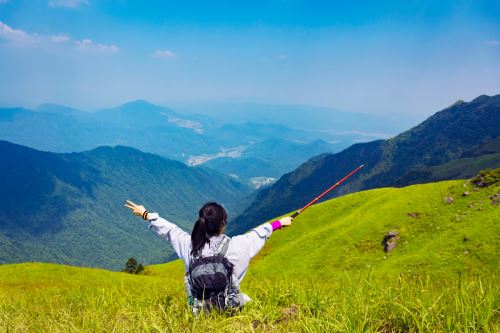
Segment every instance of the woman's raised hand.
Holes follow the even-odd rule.
[[[291,216],[287,216],[289,217],[285,217],[278,220],[280,221],[282,227],[290,226],[292,223],[293,218]]]
[[[126,204],[124,206],[130,209],[131,209],[134,214],[134,215],[144,217],[143,215],[146,211],[145,207],[142,205],[138,205],[129,200],[126,200]]]

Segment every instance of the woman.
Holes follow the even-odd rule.
[[[174,224],[162,218],[156,213],[150,213],[142,206],[127,200],[126,207],[132,210],[135,215],[140,216],[145,220],[149,221],[149,227],[162,237],[170,241],[177,255],[183,260],[186,270],[185,281],[189,304],[194,313],[198,313],[202,308],[207,309],[216,308],[221,309],[241,307],[250,300],[248,296],[239,292],[239,285],[246,273],[250,261],[263,247],[266,241],[275,230],[291,225],[292,217],[286,217],[279,220],[261,225],[253,229],[248,233],[230,238],[224,234],[227,221],[227,213],[222,206],[214,202],[206,203],[199,211],[199,216],[190,235]]]

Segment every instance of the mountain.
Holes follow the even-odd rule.
[[[83,111],[73,108],[68,107],[61,105],[50,103],[45,103],[36,107],[34,111],[42,113],[57,114],[65,116],[87,117],[87,113]]]
[[[314,131],[320,130],[335,134],[354,132],[364,135],[364,140],[385,137],[398,132],[417,122],[417,117],[409,115],[372,114],[342,111],[334,108],[309,105],[297,105],[232,102],[191,102],[176,105],[176,108],[186,114],[203,114],[224,120],[229,123],[237,124],[246,122],[271,124]]]
[[[335,152],[339,151],[341,146],[329,143],[323,140],[316,140],[307,143],[299,142],[293,142],[285,140],[275,139],[270,139],[255,144],[251,146],[243,152],[242,156],[258,158],[273,164],[277,167],[287,172],[292,170],[311,157],[328,152]]]
[[[327,154],[313,158],[302,165],[294,171],[281,177],[274,185],[259,192],[255,201],[244,213],[237,218],[233,232],[247,230],[254,225],[270,218],[301,207],[350,171],[362,164],[366,165],[364,169],[328,197],[341,195],[361,190],[387,186],[401,186],[427,181],[429,176],[422,177],[414,176],[433,167],[442,166],[441,170],[445,170],[444,164],[472,156],[482,151],[489,153],[483,149],[500,136],[500,95],[490,96],[480,96],[469,103],[459,102],[435,114],[417,126],[391,139],[356,144],[336,154]],[[459,173],[458,177],[470,176],[483,167],[498,167],[500,163],[498,156],[492,159],[486,158],[486,163],[481,163],[463,173]],[[458,174],[444,172],[438,173],[439,177],[430,178],[435,180],[453,179]]]
[[[249,123],[231,124],[201,115],[185,115],[168,108],[152,104],[143,100],[138,100],[115,107],[94,112],[87,112],[64,106],[52,104],[42,104],[34,110],[29,110],[20,108],[0,109],[0,139],[42,150],[56,152],[70,152],[90,150],[103,145],[121,145],[133,147],[141,150],[195,165],[219,157],[239,157],[226,152],[248,150],[252,152],[248,157],[261,158],[271,165],[265,169],[266,173],[257,176],[277,177],[294,168],[302,161],[316,153],[337,151],[364,137],[358,134],[338,135],[315,131],[297,129],[275,124]],[[323,143],[321,148],[315,143],[316,150],[295,154],[293,149],[282,150],[283,160],[266,158],[262,145],[266,145],[268,141],[278,140],[292,146],[312,143],[321,137],[335,144]],[[219,171],[236,168],[238,174],[244,174],[246,170],[238,168],[243,164],[230,160],[231,167],[220,167]],[[295,161],[284,166],[282,161]]]
[[[179,332],[198,328],[212,332],[258,331],[291,332],[482,332],[495,332],[498,322],[499,269],[498,264],[499,241],[498,206],[490,198],[500,191],[499,178],[496,183],[487,188],[478,188],[464,180],[415,185],[403,188],[384,188],[351,194],[316,205],[295,220],[291,226],[275,232],[252,262],[240,289],[254,299],[235,316],[212,314],[193,318],[187,307],[183,285],[184,265],[178,260],[166,264],[147,266],[144,275],[137,275],[93,269],[41,263],[28,263],[0,266],[0,302],[3,316],[0,320],[4,329],[15,332],[66,331],[119,332],[165,331]],[[398,232],[394,249],[386,254],[381,243],[387,232]],[[444,202],[444,197],[454,197],[453,203]],[[464,191],[471,193],[463,197]]]
[[[224,157],[220,158],[216,158],[203,163],[203,166],[219,171],[225,174],[238,176],[238,177],[250,179],[254,177],[264,176],[276,178],[285,173],[272,164],[262,159],[250,157],[247,158],[243,157],[238,158]]]
[[[463,158],[456,159],[446,163],[429,167],[425,167],[406,173],[405,176],[398,179],[397,185],[402,184],[408,184],[418,182],[432,182],[445,179],[461,179],[470,177],[475,174],[479,170],[489,168],[495,168],[500,166],[500,136],[495,139],[487,141],[474,150],[464,154]]]
[[[235,207],[253,191],[250,187],[220,173],[204,168],[192,168],[181,163],[126,147],[101,147],[82,153],[62,154],[43,152],[0,140],[0,154],[5,157],[0,165],[0,252],[0,263],[7,263],[27,261],[44,261],[119,269],[129,257],[140,255],[145,264],[166,261],[173,253],[166,243],[154,235],[139,218],[135,218],[122,206],[127,198],[139,203],[190,230],[197,217],[197,211],[203,203],[213,200],[218,201],[229,207]]]
[[[328,152],[334,152],[338,151],[340,147],[322,140],[315,140],[309,143],[297,142],[290,141],[283,139],[273,138],[256,143],[242,150],[239,157],[231,158],[226,157],[216,158],[203,163],[203,165],[227,174],[233,174],[243,178],[264,177],[270,177],[277,178],[286,173],[291,171],[300,165],[303,161],[308,159],[313,156]]]
[[[56,152],[70,152],[88,150],[104,145],[125,145],[171,158],[183,160],[186,154],[199,154],[205,152],[218,152],[220,144],[216,139],[202,135],[203,124],[189,118],[184,118],[167,108],[160,107],[143,101],[135,101],[110,109],[101,110],[96,112],[85,112],[58,105],[48,104],[41,105],[34,111],[23,109],[0,109],[0,139],[28,146],[37,149]]]

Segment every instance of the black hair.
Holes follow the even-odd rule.
[[[227,214],[224,208],[219,204],[215,202],[209,202],[204,204],[199,211],[199,217],[194,226],[191,234],[192,248],[191,253],[194,255],[201,251],[206,243],[209,243],[209,237],[220,234],[227,221]]]

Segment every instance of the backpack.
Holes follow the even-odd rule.
[[[233,280],[233,265],[226,257],[229,245],[230,238],[224,235],[213,256],[203,257],[198,253],[190,256],[190,264],[186,273],[185,279],[186,285],[186,291],[188,295],[188,303],[193,313],[198,314],[203,309],[204,311],[217,310],[225,310],[229,308],[239,308],[239,288],[237,282]]]

